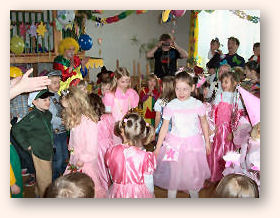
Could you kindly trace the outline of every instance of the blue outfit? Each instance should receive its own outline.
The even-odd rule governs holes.
[[[53,169],[53,180],[54,180],[64,173],[67,165],[66,159],[67,161],[69,158],[67,142],[67,133],[65,128],[62,123],[61,117],[61,113],[62,107],[60,103],[60,96],[56,93],[54,93],[54,96],[50,96],[50,106],[49,110],[52,114],[52,118],[51,123],[53,128],[54,140],[54,148]]]
[[[167,102],[161,99],[158,99],[155,104],[154,107],[154,111],[156,112],[160,112],[161,115],[161,119],[155,131],[155,134],[158,135],[160,131],[163,121],[162,114],[163,116],[163,110],[167,103]],[[172,128],[172,122],[169,122],[168,132],[170,132]]]
[[[238,67],[243,67],[245,66],[245,62],[244,58],[237,54],[232,55],[226,54],[224,58],[222,60],[221,58],[220,64],[225,64],[225,63],[229,64],[232,68],[235,67],[240,66]]]

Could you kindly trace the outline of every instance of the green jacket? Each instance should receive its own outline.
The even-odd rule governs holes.
[[[47,160],[48,161],[52,160],[53,154],[53,134],[52,127],[51,123],[52,115],[48,110],[43,112],[34,107],[34,109],[29,113],[21,120],[12,127],[12,133],[16,140],[23,149],[28,150],[28,147],[31,146],[31,150],[34,155],[43,160]]]

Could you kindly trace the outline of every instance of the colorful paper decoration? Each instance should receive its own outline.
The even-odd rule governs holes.
[[[85,13],[87,17],[87,19],[92,20],[98,23],[105,24],[109,24],[117,22],[120,20],[121,20],[134,13],[138,14],[142,14],[148,12],[145,10],[127,10],[117,15],[111,17],[103,18],[98,17],[92,14],[92,12],[88,13],[81,11],[78,12],[81,13]]]
[[[31,37],[37,37],[37,29],[36,25],[32,24],[29,29],[28,31],[28,35],[29,33]]]
[[[27,29],[24,23],[22,23],[19,27],[20,31],[20,35],[23,37],[25,37],[27,30]]]
[[[92,68],[96,68],[103,67],[104,65],[103,59],[99,58],[90,58],[87,63],[86,66],[88,69],[90,68],[94,69]]]
[[[41,20],[39,27],[38,25],[37,31],[38,35],[44,37],[45,33],[46,31],[47,33],[46,27],[45,23],[44,25],[42,21]]]

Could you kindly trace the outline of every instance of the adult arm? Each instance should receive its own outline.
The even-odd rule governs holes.
[[[186,58],[188,58],[188,54],[187,53],[184,49],[180,47],[174,42],[173,43],[173,47],[179,52],[180,56],[181,59]]]
[[[22,77],[18,77],[12,80],[11,79],[10,96],[10,100],[24,92],[31,92],[40,90],[45,89],[47,88],[48,87],[46,86],[51,84],[51,80],[46,76],[38,77],[29,77],[29,75],[33,72],[33,68],[30,68]]]
[[[160,41],[156,46],[146,53],[146,57],[149,58],[153,58],[154,56],[154,54],[157,50],[158,49],[161,47],[162,43],[162,41]]]

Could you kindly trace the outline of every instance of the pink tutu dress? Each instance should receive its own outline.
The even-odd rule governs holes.
[[[115,122],[120,121],[127,112],[132,108],[134,108],[138,106],[139,100],[139,96],[136,91],[130,88],[124,94],[121,89],[117,87],[115,93],[111,92],[107,92],[103,98],[103,102],[105,106],[105,111],[108,113],[112,113]],[[113,135],[113,142],[114,144],[118,144],[122,143],[122,141],[120,137],[115,137],[117,136]]]
[[[168,120],[172,119],[172,128],[165,138],[157,158],[157,168],[154,174],[154,184],[162,188],[170,190],[180,190],[185,191],[192,190],[199,191],[203,186],[206,179],[210,177],[210,172],[206,157],[205,143],[202,135],[199,116],[205,116],[205,107],[202,102],[192,97],[182,102],[181,100],[175,99],[168,103],[163,112],[163,119]]]
[[[113,144],[113,134],[114,122],[113,118],[111,114],[103,114],[100,119],[98,123],[98,137],[97,135],[98,141],[98,160],[97,162],[98,166],[100,183],[103,190],[103,192],[100,197],[107,198],[108,196],[108,189],[111,184],[111,183],[107,168],[106,168],[104,160],[106,152]]]
[[[153,196],[145,184],[144,179],[144,174],[153,174],[154,170],[156,166],[156,160],[155,155],[151,152],[146,152],[134,146],[129,146],[124,144],[120,144],[110,148],[107,152],[105,156],[105,163],[109,170],[113,183],[109,190],[109,198],[152,198]]]
[[[233,105],[235,96],[233,92],[220,92],[216,97],[214,101],[213,110],[215,121],[216,131],[211,148],[211,152],[209,156],[208,155],[208,160],[209,166],[211,170],[211,181],[214,182],[220,181],[222,177],[222,173],[225,168],[225,162],[222,157],[229,151],[234,151],[234,145],[232,140],[228,140],[227,136],[232,133],[232,123]]]
[[[83,115],[82,115],[80,124],[75,127],[71,129],[69,142],[68,149],[70,152],[70,158],[69,163],[65,170],[64,175],[73,172],[77,171],[82,172],[86,174],[91,177],[95,185],[95,194],[96,198],[100,198],[99,197],[100,190],[103,194],[102,188],[99,177],[99,172],[97,164],[98,155],[97,132],[98,134],[97,124],[90,119]],[[84,162],[84,166],[78,169],[76,165],[78,160]]]

